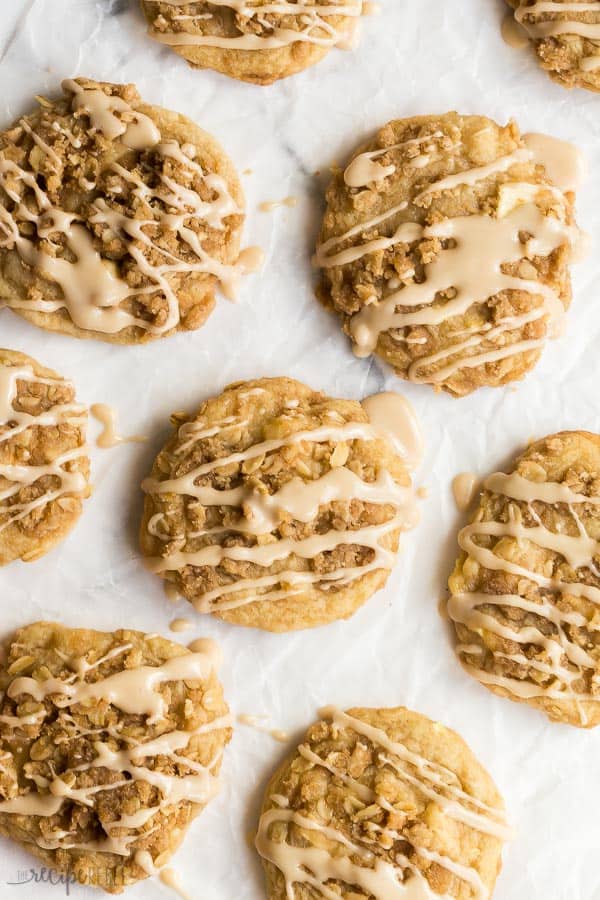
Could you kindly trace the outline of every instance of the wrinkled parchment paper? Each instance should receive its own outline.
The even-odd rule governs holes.
[[[483,475],[504,465],[528,440],[562,428],[600,429],[599,313],[600,271],[597,249],[574,273],[574,299],[566,335],[548,346],[537,369],[517,387],[483,391],[460,401],[399,382],[368,360],[355,360],[336,323],[314,301],[309,257],[320,215],[324,178],[316,176],[391,117],[452,110],[490,115],[501,122],[515,116],[524,131],[547,131],[580,144],[591,161],[591,176],[578,204],[580,224],[600,238],[600,96],[555,86],[538,68],[531,52],[511,50],[501,40],[502,0],[382,0],[382,15],[365,21],[361,46],[354,52],[333,51],[318,67],[267,89],[245,85],[209,72],[194,72],[179,58],[147,39],[137,0],[6,0],[0,6],[0,128],[30,108],[33,94],[56,92],[61,78],[79,74],[107,80],[136,82],[145,100],[186,113],[220,140],[244,176],[248,214],[245,242],[265,247],[265,272],[245,281],[238,306],[223,299],[203,330],[141,347],[125,348],[44,333],[5,310],[0,312],[0,344],[26,352],[75,380],[81,402],[110,402],[119,410],[122,432],[148,434],[148,443],[91,451],[95,490],[74,533],[48,556],[33,565],[15,564],[0,571],[1,637],[22,624],[42,618],[101,629],[132,627],[169,635],[169,621],[192,610],[183,600],[175,607],[166,600],[160,582],[141,568],[136,539],[141,506],[139,484],[168,433],[168,414],[175,409],[190,409],[235,379],[287,373],[334,395],[360,398],[385,386],[405,391],[422,419],[428,450],[418,481],[429,488],[418,529],[405,537],[403,555],[387,586],[349,622],[287,636],[240,629],[203,616],[183,641],[205,634],[219,639],[226,655],[222,676],[233,711],[269,716],[265,723],[291,732],[289,748],[265,735],[239,724],[224,760],[222,793],[192,826],[174,862],[193,900],[260,900],[264,895],[260,865],[247,843],[266,780],[323,704],[380,706],[406,704],[460,731],[496,779],[517,831],[496,890],[497,900],[598,900],[600,896],[598,806],[600,802],[600,734],[547,723],[542,714],[492,696],[460,670],[438,606],[454,556],[459,522],[449,488],[452,475],[467,469]],[[58,898],[66,888],[44,884],[8,884],[29,879],[34,859],[4,840],[0,841],[0,898]],[[170,892],[154,878],[128,890],[130,899],[157,900]],[[297,195],[298,207],[261,214],[259,202]],[[70,887],[76,898],[101,896],[92,889]]]

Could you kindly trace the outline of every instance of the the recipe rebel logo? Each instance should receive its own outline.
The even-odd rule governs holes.
[[[71,886],[81,881],[100,887],[108,887],[112,888],[124,885],[123,874],[119,867],[115,870],[110,870],[91,868],[79,873],[79,879],[71,870],[61,871],[48,867],[41,867],[35,868],[31,867],[23,870],[18,870],[16,880],[7,880],[6,884],[12,886],[21,886],[39,884],[46,884],[52,886],[64,888],[66,896],[71,896]]]

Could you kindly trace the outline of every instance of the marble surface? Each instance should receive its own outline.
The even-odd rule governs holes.
[[[145,99],[186,113],[221,140],[244,176],[248,207],[245,243],[262,244],[267,255],[263,274],[246,280],[237,306],[222,299],[204,330],[143,347],[122,348],[42,333],[5,310],[0,313],[1,344],[25,351],[75,379],[82,401],[112,403],[120,410],[122,431],[148,434],[148,443],[92,452],[95,491],[73,536],[43,561],[0,570],[1,634],[39,617],[104,629],[131,626],[168,635],[170,619],[189,613],[187,604],[169,605],[158,582],[141,568],[135,541],[142,499],[138,486],[168,431],[167,418],[172,409],[191,409],[230,381],[260,375],[289,374],[334,394],[361,397],[386,385],[406,391],[423,422],[428,449],[419,479],[429,490],[420,525],[404,542],[404,554],[387,587],[350,620],[312,633],[278,636],[237,629],[209,619],[197,619],[189,638],[208,634],[220,640],[225,651],[224,682],[233,711],[266,715],[274,727],[287,729],[295,740],[322,705],[409,705],[459,730],[497,779],[516,830],[495,895],[500,900],[599,900],[597,804],[600,800],[600,735],[548,724],[540,714],[492,696],[462,673],[453,655],[449,632],[436,611],[455,552],[459,520],[450,492],[451,476],[467,469],[483,474],[505,464],[531,437],[568,427],[599,431],[598,370],[600,267],[597,250],[574,272],[574,299],[566,335],[548,347],[536,370],[520,385],[456,401],[424,387],[405,386],[384,374],[373,361],[355,359],[335,322],[315,303],[309,260],[321,209],[324,171],[378,126],[392,117],[456,109],[506,120],[515,116],[525,131],[547,131],[579,143],[589,156],[592,175],[578,202],[580,223],[597,238],[600,230],[600,95],[562,90],[539,71],[530,52],[512,50],[501,41],[502,0],[382,0],[382,15],[365,21],[361,46],[352,53],[335,51],[317,67],[268,89],[239,84],[212,73],[191,71],[183,61],[148,39],[136,0],[11,0],[0,5],[0,121],[6,125],[29,108],[33,93],[53,93],[63,77],[81,74],[101,79],[136,82]],[[264,896],[260,867],[247,843],[267,777],[289,749],[252,729],[238,726],[223,767],[225,789],[193,826],[174,863],[194,900],[257,900]],[[1,841],[0,898],[58,897],[64,886],[9,884],[30,877],[31,857]],[[127,897],[157,900],[169,892],[154,879],[128,890]],[[261,214],[260,202],[297,195],[298,207]],[[100,896],[91,890],[70,887],[73,897]]]

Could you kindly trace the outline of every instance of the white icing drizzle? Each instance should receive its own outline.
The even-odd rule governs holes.
[[[89,116],[92,129],[101,133],[109,140],[120,139],[123,144],[132,149],[141,150],[158,144],[161,138],[160,131],[149,117],[133,109],[126,101],[117,96],[110,96],[99,88],[84,87],[74,80],[66,79],[63,83],[63,88],[73,94],[72,108],[74,112],[83,112]]]
[[[90,406],[90,411],[95,418],[103,425],[103,429],[96,442],[99,447],[105,449],[111,448],[126,443],[139,443],[147,441],[147,437],[140,435],[133,435],[126,437],[119,434],[117,430],[117,413],[114,407],[103,403],[97,403]]]
[[[435,132],[431,134],[398,143],[372,151],[363,152],[354,158],[344,172],[344,181],[347,186],[354,188],[363,187],[370,183],[379,183],[389,176],[395,173],[397,167],[394,163],[383,167],[378,161],[383,156],[391,152],[424,145],[422,154],[412,157],[408,156],[403,160],[404,164],[417,168],[421,167],[424,159],[429,161],[429,157],[425,153],[434,151],[436,147],[436,140],[443,136],[442,132]]]
[[[89,116],[92,129],[135,150],[152,150],[165,160],[171,159],[198,178],[214,199],[204,201],[196,190],[182,186],[166,173],[158,173],[158,187],[148,187],[140,177],[115,161],[110,168],[129,183],[133,195],[139,202],[145,217],[132,218],[111,207],[101,196],[93,200],[90,224],[103,226],[105,235],[120,236],[147,284],[133,288],[115,274],[114,264],[99,253],[91,232],[78,215],[52,205],[45,190],[38,185],[34,173],[28,172],[0,151],[0,185],[15,207],[12,211],[0,203],[0,248],[16,250],[23,261],[58,286],[62,295],[59,299],[7,299],[7,306],[50,314],[64,308],[78,328],[113,335],[133,325],[154,336],[162,335],[179,325],[180,313],[174,282],[178,275],[194,272],[205,273],[217,279],[225,295],[233,298],[241,274],[255,269],[258,261],[253,249],[243,252],[235,265],[226,265],[213,258],[203,245],[204,241],[189,226],[191,219],[202,220],[212,229],[224,229],[227,217],[242,214],[222,176],[206,171],[174,141],[164,141],[152,120],[118,97],[111,97],[99,88],[83,86],[72,80],[65,80],[62,88],[72,95],[72,110]],[[158,297],[165,304],[164,317],[153,323],[128,310],[127,304],[139,297]],[[18,227],[24,223],[34,226],[38,239],[50,240],[60,251],[59,237],[74,259],[45,252]],[[158,226],[174,234],[185,256],[164,249],[152,235]],[[24,118],[19,123],[53,160],[53,151],[36,137]]]
[[[582,72],[593,72],[600,67],[600,0],[591,0],[591,2],[568,2],[568,0],[539,0],[528,6],[521,1],[514,14],[515,20],[527,36],[535,41],[566,35],[579,37],[598,48],[581,60],[579,67]],[[569,13],[594,14],[594,21],[573,18],[569,18]],[[542,14],[556,14],[541,21],[536,17]]]
[[[178,633],[194,629],[194,624],[191,620],[184,618],[176,618],[169,623],[169,629],[173,632]]]
[[[289,802],[273,793],[270,798],[274,805],[261,816],[255,845],[260,855],[278,868],[285,879],[286,898],[294,899],[296,885],[308,885],[327,900],[336,900],[340,893],[327,883],[335,880],[352,887],[356,886],[378,900],[451,900],[451,895],[441,895],[433,890],[423,872],[402,853],[394,854],[394,863],[374,853],[375,844],[353,841],[337,829],[289,808]],[[336,728],[351,730],[374,745],[380,755],[380,761],[393,769],[395,776],[406,781],[440,809],[441,813],[469,827],[503,840],[512,836],[501,810],[491,807],[465,792],[454,773],[408,749],[404,744],[392,740],[383,730],[332,707],[320,711],[321,718],[331,721]],[[477,900],[487,900],[489,893],[477,870],[414,843],[403,833],[385,830],[388,839],[409,844],[418,855],[443,867],[470,885]],[[379,806],[387,812],[393,811],[393,806],[370,788],[336,769],[334,763],[317,755],[306,745],[300,745],[299,754],[316,767],[322,767],[341,780],[362,804]],[[285,840],[274,840],[271,836],[272,825],[284,823],[296,826],[337,844],[335,853],[315,845],[295,846]]]
[[[323,573],[285,568],[276,574],[238,580],[206,592],[193,602],[199,612],[231,609],[259,601],[280,599],[302,593],[302,587],[311,585],[321,590],[347,584],[371,571],[392,568],[396,556],[384,539],[393,532],[413,528],[418,518],[413,486],[400,486],[387,470],[381,470],[374,482],[365,482],[341,461],[336,465],[332,455],[332,468],[319,478],[308,482],[296,476],[273,494],[259,492],[246,485],[227,490],[196,484],[198,478],[225,467],[261,457],[274,451],[306,441],[340,443],[353,440],[369,441],[385,436],[411,467],[421,440],[412,410],[402,398],[392,394],[383,396],[370,407],[380,412],[373,424],[349,423],[295,432],[284,438],[262,441],[242,451],[199,465],[184,476],[162,480],[147,478],[142,485],[144,491],[151,494],[193,497],[204,507],[242,507],[243,517],[237,523],[190,533],[187,538],[196,539],[230,532],[258,538],[253,546],[228,546],[210,543],[197,550],[180,549],[145,561],[149,569],[159,574],[180,570],[187,566],[217,566],[228,560],[247,561],[265,568],[292,557],[308,560],[344,545],[360,545],[373,551],[371,561],[360,566]],[[283,516],[306,523],[313,522],[324,504],[354,500],[393,507],[393,514],[383,523],[346,531],[332,530],[302,539],[282,538],[261,543],[260,537],[277,529]],[[237,424],[236,418],[208,427],[196,422],[181,425],[179,436],[186,439],[180,449]],[[171,539],[162,531],[163,513],[156,513],[148,523],[148,533],[164,542]],[[381,403],[386,414],[381,422]]]
[[[291,195],[279,200],[261,202],[259,205],[259,209],[261,212],[268,213],[282,207],[295,208],[298,203],[298,197]]]
[[[395,449],[406,461],[409,468],[414,471],[419,467],[422,461],[425,447],[423,435],[413,407],[404,396],[392,392],[386,392],[366,398],[361,404],[368,416],[372,426],[380,430],[383,436],[391,442]]]
[[[465,512],[470,506],[474,498],[477,489],[478,479],[476,475],[470,472],[460,473],[452,480],[452,491],[458,511]]]
[[[222,651],[219,645],[209,638],[198,638],[188,644],[188,649],[194,653],[209,654],[213,661],[214,666],[217,670],[222,665],[223,659]]]
[[[87,489],[87,480],[82,472],[71,470],[76,462],[85,458],[87,449],[85,444],[57,456],[53,461],[42,465],[0,463],[0,532],[26,517],[32,512],[66,496],[85,496]],[[52,386],[69,385],[63,379],[36,376],[31,366],[27,365],[0,365],[0,446],[23,432],[36,428],[54,429],[61,425],[67,424],[82,430],[83,440],[87,417],[85,407],[75,403],[55,404],[48,409],[37,414],[15,409],[19,382]],[[10,501],[25,487],[31,486],[46,476],[53,476],[60,483],[47,488],[37,499],[22,503]]]
[[[161,882],[168,887],[183,900],[192,900],[192,897],[183,886],[178,872],[171,867],[161,869],[159,876]]]
[[[268,735],[274,740],[279,743],[287,743],[290,736],[286,731],[276,728],[269,728],[260,721],[266,717],[243,713],[237,715],[237,721],[244,726],[252,728]]]
[[[580,66],[580,70],[584,72],[592,72],[600,68],[600,51],[599,53],[586,57],[581,61]],[[600,47],[600,41],[599,44]]]
[[[528,513],[536,524],[524,526],[519,508],[509,507],[511,513],[506,523],[477,519],[460,532],[459,541],[462,550],[483,568],[523,578],[528,587],[536,587],[540,593],[538,598],[529,600],[519,594],[473,593],[452,594],[447,610],[454,621],[478,633],[482,630],[523,646],[532,645],[540,650],[532,659],[524,652],[506,653],[476,644],[459,644],[457,650],[465,669],[487,685],[499,687],[521,699],[542,698],[576,702],[582,724],[587,724],[587,716],[582,702],[600,702],[600,695],[577,687],[577,682],[589,674],[594,687],[598,684],[598,662],[588,651],[569,637],[570,627],[596,633],[600,628],[589,616],[560,602],[562,597],[580,598],[596,607],[600,604],[600,589],[583,581],[563,580],[556,574],[551,576],[535,567],[527,567],[504,558],[488,547],[479,545],[478,539],[487,536],[501,541],[505,538],[558,554],[583,579],[586,569],[595,576],[600,575],[597,559],[600,554],[600,544],[588,534],[583,519],[583,510],[600,506],[600,497],[580,494],[561,483],[532,481],[515,472],[510,475],[496,473],[485,481],[484,488],[494,494],[526,504]],[[552,531],[545,526],[535,505],[565,505],[577,530],[576,535]],[[491,652],[496,660],[512,661],[543,674],[543,684],[529,678],[488,672],[483,666],[483,655]],[[517,627],[508,620],[505,611],[513,609],[528,613],[551,625],[544,630],[539,620]],[[473,665],[463,657],[482,656],[482,667]],[[502,621],[492,612],[481,609],[484,605],[502,612]]]
[[[464,171],[449,175],[429,185],[415,197],[416,204],[427,196],[433,194],[438,194],[452,190],[457,187],[473,185],[493,175],[506,172],[515,165],[527,162],[534,157],[532,153],[524,148],[519,148],[511,153],[500,157],[488,164],[471,168]]]
[[[533,153],[536,162],[543,164],[550,179],[561,191],[575,191],[581,188],[588,175],[588,162],[582,151],[575,145],[548,135],[536,133],[523,134],[523,141],[526,147]]]
[[[230,10],[254,26],[259,26],[264,32],[259,34],[249,32],[231,36],[183,31],[159,31],[151,28],[150,33],[157,41],[173,46],[210,47],[255,51],[287,47],[297,42],[307,43],[325,47],[340,46],[344,48],[348,47],[349,36],[347,25],[337,27],[335,17],[343,17],[357,20],[364,13],[362,0],[329,0],[313,3],[302,0],[276,0],[256,6],[244,0],[212,0],[211,6]],[[270,15],[283,16],[294,16],[300,26],[296,29],[277,24],[266,17]],[[203,20],[212,19],[213,13],[206,14],[185,16],[192,24],[201,25]],[[185,7],[190,5],[191,0],[151,0],[151,2],[162,2],[175,7]],[[184,17],[176,17],[180,22]]]
[[[205,805],[219,790],[219,780],[211,771],[220,763],[221,751],[205,766],[186,756],[185,751],[197,736],[231,727],[231,716],[226,715],[188,731],[171,730],[142,743],[110,727],[98,729],[126,746],[114,751],[108,743],[99,739],[94,742],[95,758],[75,767],[72,771],[82,774],[100,768],[129,777],[89,787],[70,786],[58,775],[42,781],[33,789],[0,803],[0,814],[48,817],[58,813],[66,801],[92,806],[94,793],[118,789],[134,781],[145,782],[159,789],[160,799],[157,805],[130,815],[125,814],[105,826],[106,837],[86,843],[76,841],[70,832],[57,832],[52,838],[36,837],[37,846],[49,850],[74,849],[130,856],[150,875],[158,872],[148,851],[135,851],[132,845],[141,836],[136,829],[143,828],[144,839],[153,831],[145,826],[164,808],[184,801]],[[94,682],[85,682],[86,674],[108,660],[131,649],[131,644],[120,645],[91,665],[83,658],[70,661],[74,674],[63,679],[53,677],[42,681],[27,677],[16,677],[8,684],[7,695],[14,699],[27,695],[40,703],[51,697],[61,716],[75,727],[75,737],[96,733],[82,731],[67,711],[76,704],[103,700],[132,715],[146,716],[149,725],[162,722],[168,710],[168,703],[156,689],[168,682],[205,680],[220,663],[220,650],[212,641],[204,640],[196,651],[172,658],[161,665],[124,669]],[[157,756],[169,758],[173,765],[184,767],[190,774],[172,774],[147,766],[144,761]],[[13,717],[18,721],[9,723],[12,729],[27,723],[23,717]]]
[[[208,654],[199,653],[174,657],[158,667],[146,666],[120,671],[99,681],[89,683],[82,680],[69,682],[54,678],[41,681],[28,677],[18,677],[13,679],[7,691],[9,697],[14,698],[25,692],[40,703],[50,695],[54,697],[54,703],[59,709],[94,700],[106,700],[128,714],[148,716],[148,724],[154,724],[164,718],[167,711],[165,699],[155,689],[166,682],[187,679],[205,680],[214,666],[212,659]]]
[[[568,34],[575,35],[600,43],[600,0],[592,0],[588,2],[566,2],[566,0],[538,0],[532,4],[521,0],[515,12],[515,19],[527,32],[533,39],[540,39]],[[581,13],[594,13],[599,17],[597,22],[592,23],[577,19],[564,18],[565,14],[570,12]],[[538,20],[537,15],[555,13],[550,19]]]
[[[538,280],[504,273],[503,266],[549,255],[563,245],[575,250],[580,232],[559,218],[543,214],[535,200],[545,192],[552,191],[567,220],[567,209],[561,191],[553,186],[514,182],[500,185],[497,216],[478,214],[450,218],[425,227],[413,222],[401,222],[390,237],[378,237],[339,248],[405,211],[409,204],[405,201],[318,246],[314,264],[325,269],[347,265],[369,254],[399,245],[432,239],[449,242],[425,268],[425,280],[418,284],[409,272],[404,281],[396,279],[388,284],[388,291],[379,302],[375,297],[351,318],[349,325],[356,355],[365,357],[375,351],[381,334],[390,333],[397,342],[410,342],[406,329],[440,324],[465,314],[471,306],[484,303],[502,291],[519,290],[540,298],[534,309],[502,319],[494,326],[486,323],[440,352],[417,358],[408,370],[409,380],[419,383],[440,383],[461,369],[476,367],[521,353],[542,349],[546,338],[511,341],[505,339],[529,323],[541,320],[546,321],[546,333],[553,336],[558,333],[565,312],[558,293]],[[524,146],[486,165],[450,175],[427,186],[412,202],[419,203],[429,196],[476,183],[525,162],[534,161],[548,166],[549,174],[559,176],[559,187],[574,188],[582,175],[582,156],[571,145],[533,134],[525,137]],[[450,290],[452,298],[440,303],[438,298]],[[524,232],[532,236],[525,244],[519,238]]]
[[[503,39],[507,45],[515,49],[522,49],[529,45],[529,37],[527,31],[514,19],[514,11],[510,11],[504,16],[501,27],[501,33]]]

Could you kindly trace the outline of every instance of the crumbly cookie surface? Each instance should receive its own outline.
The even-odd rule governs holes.
[[[265,867],[268,900],[307,900],[315,896],[360,900],[388,896],[469,900],[490,897],[501,865],[502,842],[508,835],[501,798],[491,779],[461,738],[449,729],[407,709],[352,709],[345,713],[332,708],[322,711],[322,720],[311,727],[297,752],[276,772],[266,791],[255,844]]]
[[[450,114],[392,121],[353,157],[346,169],[337,171],[327,193],[327,205],[315,261],[323,273],[317,295],[326,306],[338,314],[360,357],[376,352],[399,376],[462,396],[482,386],[498,386],[522,377],[536,364],[544,343],[570,303],[569,260],[575,238],[571,192],[558,191],[513,122],[503,127],[485,117]]]
[[[82,510],[82,501],[89,496],[89,459],[86,452],[87,409],[75,402],[75,391],[72,384],[26,355],[12,350],[0,349],[0,566],[15,560],[32,561],[42,556],[63,539],[77,522]]]
[[[335,46],[350,40],[362,12],[363,0],[288,0],[275,4],[262,0],[222,0],[189,4],[165,2],[158,0],[140,0],[150,28],[150,34],[157,40],[171,47],[195,68],[209,68],[238,79],[259,84],[269,84],[279,79],[295,74],[319,61]]]
[[[371,424],[362,406],[354,401],[332,399],[286,377],[233,384],[221,395],[204,403],[196,415],[188,419],[174,418],[175,433],[156,459],[150,478],[143,483],[146,496],[140,543],[150,568],[176,585],[177,590],[201,612],[211,612],[228,621],[279,632],[315,626],[351,616],[387,579],[395,559],[400,532],[415,524],[414,500],[408,464]]]
[[[581,0],[574,4],[571,0],[555,0],[550,4],[532,0],[508,0],[509,5],[515,10],[515,18],[533,45],[541,65],[553,79],[568,88],[578,87],[600,92],[600,0]]]
[[[542,709],[552,720],[590,728],[600,723],[600,628],[597,621],[600,590],[600,436],[585,432],[563,432],[533,443],[519,458],[512,473],[491,475],[486,481],[474,519],[458,536],[462,552],[450,580],[449,612],[458,636],[457,653],[466,670],[496,694]]]
[[[0,833],[15,840],[55,870],[70,873],[79,882],[117,893],[163,866],[180,843],[191,820],[216,793],[222,752],[231,735],[228,711],[214,667],[213,646],[197,654],[161,637],[128,630],[104,633],[39,622],[20,629],[11,641],[0,677],[2,692],[0,715]]]
[[[63,97],[52,101],[41,98],[39,109],[0,134],[0,290],[6,305],[27,319],[49,330],[120,343],[137,343],[200,327],[213,309],[217,284],[230,293],[244,266],[237,264],[244,200],[234,167],[214,140],[183,115],[142,103],[135,86],[100,83],[81,78],[63,82]]]

